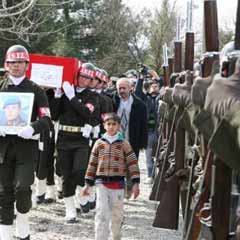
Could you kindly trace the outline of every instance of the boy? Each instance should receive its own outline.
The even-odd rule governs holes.
[[[126,172],[128,169],[133,184],[132,193],[135,200],[139,194],[140,171],[139,170],[137,159],[128,141],[124,140],[119,132],[121,119],[114,113],[109,113],[105,115],[104,125],[106,132],[101,138],[97,140],[92,150],[85,178],[86,184],[82,193],[84,195],[88,195],[90,191],[90,187],[96,182],[97,196],[95,223],[95,240],[99,240],[108,239],[109,235],[109,229],[110,227],[113,240],[121,240],[121,227],[123,219],[123,210],[124,188]]]

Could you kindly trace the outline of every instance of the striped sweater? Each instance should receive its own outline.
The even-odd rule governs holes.
[[[96,179],[96,178],[101,179],[104,181],[114,181],[123,179],[126,175],[127,170],[129,171],[131,180],[134,184],[135,182],[140,183],[140,173],[138,163],[136,156],[131,147],[128,141],[119,139],[111,143],[105,138],[101,138],[96,141],[92,150],[87,170],[85,177],[86,183],[90,185],[93,185]]]

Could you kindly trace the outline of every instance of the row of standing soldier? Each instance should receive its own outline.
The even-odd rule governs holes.
[[[181,58],[181,42],[175,42],[174,72],[179,74],[171,75],[170,82],[168,77],[171,73],[171,64],[167,66],[165,78],[166,86],[162,92],[162,99],[159,106],[161,131],[156,155],[156,162],[159,168],[153,187],[150,199],[160,201],[153,225],[160,228],[177,229],[179,213],[179,196],[181,200],[184,220],[182,236],[182,240],[207,239],[223,240],[230,239],[239,239],[237,226],[239,214],[238,208],[239,184],[238,176],[239,168],[239,142],[238,138],[239,120],[238,116],[239,110],[239,73],[240,69],[239,38],[239,22],[240,16],[238,3],[235,41],[226,45],[221,52],[219,65],[219,52],[217,14],[217,1],[204,0],[204,7],[205,44],[206,52],[200,62],[200,76],[193,76],[193,53],[194,43],[193,32],[186,33],[185,56],[185,67],[186,72],[182,73]]]

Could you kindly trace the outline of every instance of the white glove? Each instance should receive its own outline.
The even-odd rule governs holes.
[[[65,81],[63,84],[63,89],[65,94],[70,101],[75,95],[75,93],[73,85],[72,86],[69,82]]]
[[[93,138],[96,139],[99,137],[100,130],[100,126],[98,125],[94,127],[93,127],[92,131],[93,135]]]
[[[81,129],[82,135],[83,137],[88,138],[89,138],[92,130],[92,126],[88,124],[85,124],[83,128]]]
[[[23,138],[26,139],[31,139],[33,136],[34,130],[31,126],[27,126],[25,127],[21,130],[18,132],[18,136]]]
[[[63,94],[62,90],[60,89],[62,88],[56,88],[54,91],[54,97],[57,98],[61,98],[61,97]]]
[[[3,128],[0,128],[0,137],[5,137],[6,135],[6,133]]]

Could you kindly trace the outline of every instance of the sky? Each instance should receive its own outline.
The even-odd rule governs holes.
[[[226,24],[231,25],[235,20],[236,16],[237,0],[219,0],[217,1],[218,13],[219,25],[224,27]],[[151,9],[154,13],[154,9],[159,8],[160,5],[161,7],[161,0],[123,0],[123,4],[124,3],[131,8],[134,12],[138,12],[145,7]],[[195,23],[196,24],[203,15],[202,12],[203,4],[203,0],[193,0],[194,4],[199,6],[193,13],[193,24]],[[189,0],[177,0],[178,11],[185,15],[186,9],[186,5]]]

